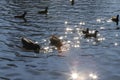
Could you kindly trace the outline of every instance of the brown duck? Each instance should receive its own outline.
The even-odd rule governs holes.
[[[34,50],[34,52],[39,53],[40,47],[40,45],[39,45],[33,41],[24,37],[23,38],[22,36],[21,41],[23,45],[23,49],[24,48],[28,50]]]
[[[58,48],[56,49],[60,51],[61,51],[62,42],[61,41],[59,38],[53,35],[52,35],[50,39],[50,44]]]
[[[115,21],[117,26],[119,22],[119,15],[115,16],[117,17],[112,17],[111,19],[114,23]]]
[[[40,11],[37,13],[42,14],[46,14],[47,16],[48,11],[48,7],[46,7],[44,11]]]
[[[26,10],[24,13],[20,15],[14,16],[16,18],[25,18],[25,17],[27,13]]]
[[[98,31],[96,29],[95,33],[89,33],[85,34],[85,38],[91,38],[92,37],[97,38],[97,35]]]

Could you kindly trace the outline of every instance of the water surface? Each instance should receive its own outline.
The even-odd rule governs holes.
[[[120,68],[119,70],[120,65],[119,60],[120,62],[120,53],[119,55],[120,47],[120,30],[116,30],[116,24],[110,20],[111,16],[115,16],[120,13],[120,1],[118,0],[75,0],[75,4],[71,5],[69,0],[13,0],[0,0],[0,45],[0,80],[57,80],[120,80]],[[41,51],[38,55],[31,51],[27,51],[17,47],[22,45],[20,39],[22,36],[26,37],[38,42],[43,48],[47,49],[47,51]],[[67,49],[60,54],[56,49],[52,49],[49,43],[49,39],[52,34],[59,36],[63,40],[64,44],[63,48]],[[99,30],[98,40],[97,42],[94,38],[90,39],[85,39],[81,33],[81,29],[85,28],[90,28],[90,30]],[[28,21],[26,22],[22,19],[17,19],[13,17],[16,15],[21,14],[25,11],[27,11],[26,20]],[[37,12],[43,10],[47,6],[49,7],[47,16],[38,14]]]

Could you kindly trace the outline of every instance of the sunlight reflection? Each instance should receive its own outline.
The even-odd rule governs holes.
[[[81,41],[77,41],[75,42],[79,44],[80,42]]]
[[[97,19],[96,21],[100,23],[101,21],[101,19]]]
[[[96,74],[90,73],[88,76],[84,74],[81,74],[77,72],[72,72],[70,76],[71,77],[70,80],[88,80],[90,77],[90,80],[97,80],[98,78],[98,76]],[[88,77],[89,77],[89,78],[88,79]]]
[[[118,34],[115,34],[116,37],[118,37]]]
[[[70,80],[85,80],[85,76],[84,76],[76,71],[72,71],[70,75]]]
[[[113,44],[116,46],[118,46],[118,43],[116,42]]]
[[[68,28],[66,28],[66,31],[72,31],[74,29]]]
[[[87,42],[90,42],[89,38],[88,40],[87,38]]]
[[[98,75],[94,73],[91,72],[89,73],[84,72],[76,70],[76,67],[73,68],[75,69],[72,69],[70,73],[66,74],[69,76],[68,80],[98,80]]]
[[[44,42],[48,41],[46,39],[42,39],[43,43]]]
[[[77,44],[73,46],[75,47],[76,48],[80,47],[81,46]]]
[[[67,43],[71,43],[71,41],[67,41]]]
[[[71,74],[72,79],[77,79],[79,75],[77,75],[79,74],[75,72]]]
[[[79,29],[81,28],[76,28],[77,31],[81,30]]]
[[[50,49],[49,48],[48,46],[43,48],[46,50]]]
[[[65,32],[65,34],[68,34],[68,32]]]
[[[100,36],[102,34],[98,33],[97,36]]]
[[[39,42],[36,41],[35,43],[37,44]]]
[[[79,24],[81,25],[85,25],[85,22],[80,22]]]
[[[93,33],[91,34],[95,33],[95,30],[91,30],[93,31],[89,31],[89,33]]]
[[[63,22],[66,24],[68,24],[68,21]]]
[[[99,38],[98,37],[98,41],[104,41],[106,39],[103,37]]]
[[[77,40],[79,39],[79,37],[75,37],[72,39]]]
[[[47,46],[43,48],[45,51],[46,52],[53,52],[52,48],[51,50],[49,46]]]
[[[112,20],[110,19],[108,19],[107,22],[112,22]]]
[[[89,76],[91,78],[94,80],[98,78],[98,76],[96,74],[90,73]]]
[[[77,26],[78,25],[73,26],[76,28]]]
[[[105,29],[105,27],[100,27],[101,30]]]
[[[62,40],[63,38],[63,37],[62,35],[61,37],[58,38]]]
[[[66,43],[68,42],[63,42],[63,46],[61,47],[61,51],[66,51],[70,50],[70,44]]]
[[[96,45],[96,42],[93,42],[93,45]]]

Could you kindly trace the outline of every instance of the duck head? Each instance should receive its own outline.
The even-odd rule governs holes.
[[[119,17],[119,15],[117,15],[117,20]]]

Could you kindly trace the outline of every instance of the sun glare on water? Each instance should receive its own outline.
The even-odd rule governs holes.
[[[72,79],[77,79],[78,78],[78,74],[76,73],[72,73],[71,75]]]

